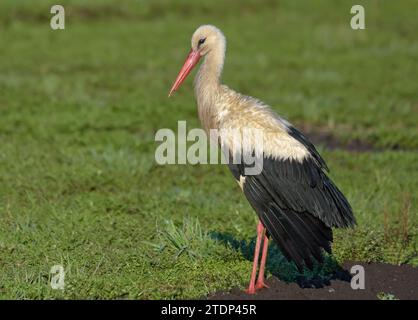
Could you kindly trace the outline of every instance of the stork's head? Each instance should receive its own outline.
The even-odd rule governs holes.
[[[182,68],[181,69],[170,91],[169,96],[171,96],[173,92],[177,90],[196,64],[199,62],[200,58],[208,54],[213,50],[221,50],[220,54],[224,55],[226,42],[223,33],[219,29],[214,26],[210,25],[201,25],[193,34],[191,40],[191,49]]]

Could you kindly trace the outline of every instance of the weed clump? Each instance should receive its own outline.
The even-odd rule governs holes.
[[[162,226],[157,226],[157,230],[154,242],[146,242],[158,253],[168,252],[172,254],[175,259],[177,259],[181,256],[185,255],[192,259],[199,259],[215,255],[221,255],[226,254],[227,248],[216,243],[211,237],[209,233],[202,228],[198,219],[196,218],[185,217],[181,225],[176,225],[173,220],[165,220]]]

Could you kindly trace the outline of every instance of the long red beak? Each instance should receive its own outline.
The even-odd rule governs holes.
[[[182,68],[181,69],[171,89],[168,96],[170,97],[180,86],[184,81],[193,68],[198,62],[200,60],[201,56],[199,52],[192,49],[189,53]]]

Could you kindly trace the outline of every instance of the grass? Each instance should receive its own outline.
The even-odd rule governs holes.
[[[198,25],[209,22],[221,27],[229,40],[224,82],[239,91],[261,98],[294,123],[327,130],[344,142],[358,139],[379,148],[379,152],[352,153],[342,150],[328,151],[320,148],[331,170],[331,175],[347,196],[354,208],[359,226],[355,231],[336,230],[333,258],[316,274],[327,279],[335,262],[354,260],[417,264],[418,120],[418,76],[416,31],[418,22],[411,13],[415,1],[360,1],[366,8],[366,31],[353,31],[349,27],[351,1],[267,1],[261,5],[258,1],[123,1],[65,1],[67,16],[65,31],[52,31],[49,26],[51,0],[21,1],[3,0],[0,7],[1,45],[0,52],[0,298],[88,298],[198,298],[215,291],[246,285],[249,277],[256,222],[255,215],[224,166],[190,165],[159,166],[154,162],[155,132],[161,128],[176,129],[178,120],[187,120],[188,128],[199,127],[190,79],[173,99],[167,99],[168,90],[188,50],[190,35]],[[293,268],[272,245],[268,272],[290,282],[299,279]],[[66,272],[64,291],[51,289],[49,271],[54,264],[62,264]]]
[[[379,300],[400,300],[398,299],[392,294],[388,293],[380,292],[377,296]]]
[[[212,241],[208,232],[203,230],[198,220],[193,220],[189,218],[185,218],[181,227],[177,227],[172,220],[165,220],[165,228],[162,230],[158,230],[158,243],[148,242],[156,251],[159,254],[165,251],[170,251],[176,259],[185,253],[190,258],[198,259],[211,253],[217,247],[212,245],[214,242]]]

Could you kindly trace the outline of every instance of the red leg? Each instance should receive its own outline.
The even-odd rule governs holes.
[[[248,287],[247,293],[252,294],[256,293],[255,292],[255,281],[257,272],[257,268],[259,257],[261,243],[262,237],[263,239],[264,228],[261,222],[259,222],[257,228],[257,237],[254,256],[253,264],[253,268],[250,281],[249,288]]]
[[[264,287],[268,287],[265,283],[264,278],[266,261],[267,257],[268,249],[268,242],[269,240],[267,235],[264,235],[264,239],[262,255],[260,266],[260,270],[258,276],[257,282],[255,287],[256,289],[260,289]]]

